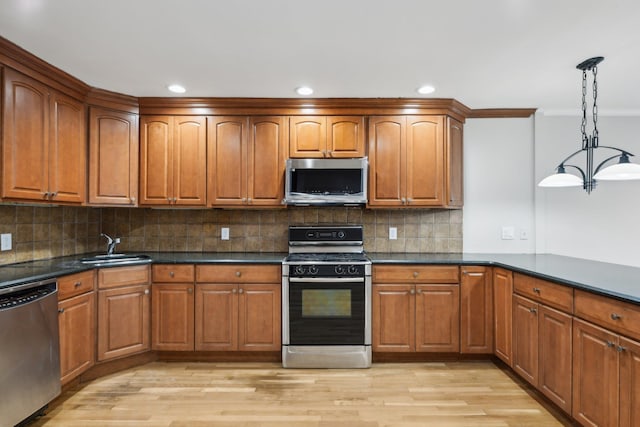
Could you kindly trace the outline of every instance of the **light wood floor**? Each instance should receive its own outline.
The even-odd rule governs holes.
[[[162,427],[249,426],[289,427],[296,426],[328,427],[439,426],[560,426],[569,424],[555,418],[520,386],[488,360],[482,362],[374,364],[373,368],[364,370],[310,370],[282,369],[278,364],[262,363],[175,363],[155,362],[95,380],[75,391],[68,392],[61,403],[32,425],[49,427],[156,426]]]

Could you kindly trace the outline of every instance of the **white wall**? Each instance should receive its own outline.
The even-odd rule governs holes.
[[[531,253],[535,251],[534,188],[534,117],[528,118],[472,119],[466,120],[464,132],[464,189],[465,193],[463,215],[463,252],[506,253]],[[513,226],[515,230],[515,240],[501,240],[501,230],[503,226]],[[522,231],[526,232],[529,237],[525,240],[519,239]]]
[[[622,182],[600,182],[590,195],[580,188],[536,188],[535,193],[535,211],[537,235],[536,252],[571,256],[621,264],[640,266],[640,181]],[[535,118],[535,169],[536,183],[554,171],[557,164],[574,151],[580,149],[580,116],[551,116],[539,111]],[[609,145],[625,149],[636,155],[631,161],[640,162],[640,117],[608,117],[600,114],[598,124],[601,145]],[[575,164],[584,168],[585,160],[582,154]],[[599,155],[596,160],[601,159],[605,156]],[[607,150],[605,154],[614,152]]]

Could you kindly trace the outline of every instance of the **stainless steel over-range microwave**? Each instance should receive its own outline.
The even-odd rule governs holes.
[[[334,159],[288,159],[286,164],[285,195],[285,203],[290,205],[307,206],[345,206],[366,204],[367,200],[368,159],[364,158]]]

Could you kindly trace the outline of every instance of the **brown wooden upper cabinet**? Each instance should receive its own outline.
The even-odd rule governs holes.
[[[287,144],[287,117],[275,116],[245,117],[241,116],[224,117],[215,116],[208,118],[208,193],[209,205],[215,207],[229,206],[264,207],[283,207],[282,202],[284,195],[284,178]]]
[[[91,107],[89,122],[89,204],[102,205],[128,205],[133,206],[137,204],[138,188],[138,164],[139,160],[138,123],[138,115],[97,107]]]
[[[364,117],[360,116],[297,116],[290,118],[290,142],[289,157],[294,158],[344,158],[363,157],[365,154]]]
[[[140,205],[206,206],[206,172],[207,168],[206,145],[206,118],[201,116],[142,116],[141,121],[140,164]]]
[[[5,67],[4,78],[2,173],[2,198],[35,201],[50,201],[58,203],[83,203],[86,199],[86,137],[85,130],[86,110],[83,103],[56,91],[37,81],[11,69]]]
[[[382,116],[369,118],[369,207],[462,207],[462,125],[453,119],[443,116]]]

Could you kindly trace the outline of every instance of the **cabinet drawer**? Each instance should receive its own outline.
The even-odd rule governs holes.
[[[545,303],[550,306],[564,311],[568,313],[573,313],[573,288],[549,282],[544,280],[521,274],[515,272],[514,277],[514,292],[528,297],[536,301]]]
[[[152,278],[153,282],[193,282],[195,279],[195,265],[173,264],[152,265]]]
[[[373,281],[377,283],[459,283],[459,268],[456,266],[436,266],[414,265],[377,265],[373,267]]]
[[[251,265],[235,264],[233,265],[200,265],[196,266],[196,281],[210,283],[281,283],[281,267],[278,265]]]
[[[640,339],[640,307],[633,304],[615,300],[607,297],[594,294],[576,289],[575,294],[575,315],[609,329],[613,331],[636,339]]]
[[[62,300],[91,291],[95,289],[95,270],[87,271],[62,277],[58,279],[58,299]]]
[[[128,285],[141,284],[149,284],[150,272],[149,265],[141,265],[139,266],[122,267],[112,268],[103,268],[98,271],[98,289],[104,289]]]

